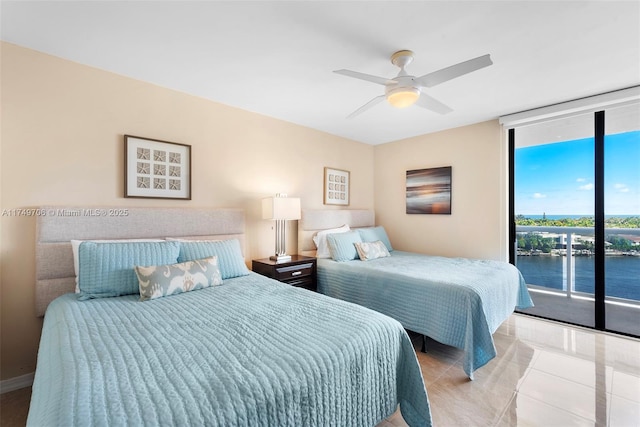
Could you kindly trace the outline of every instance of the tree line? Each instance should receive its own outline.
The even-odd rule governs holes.
[[[527,226],[546,226],[569,227],[595,227],[594,217],[569,218],[555,219],[549,219],[543,216],[543,218],[537,219],[528,218],[523,215],[517,215],[515,219],[516,225]],[[605,227],[612,228],[640,228],[640,216],[635,216],[633,217],[615,217],[605,218]]]
[[[543,253],[550,253],[558,244],[555,238],[549,237],[544,237],[544,234],[534,233],[518,234],[517,237],[518,249],[529,251],[539,251]],[[638,246],[634,246],[632,241],[629,240],[617,235],[609,235],[604,238],[605,240],[610,243],[609,249],[621,251],[639,250]],[[593,251],[594,247],[593,242],[580,240],[575,242],[576,244],[576,248]]]

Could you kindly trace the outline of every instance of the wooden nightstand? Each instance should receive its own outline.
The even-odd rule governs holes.
[[[316,274],[317,262],[315,257],[310,257],[298,255],[292,255],[290,261],[277,263],[277,262],[268,258],[260,259],[252,261],[252,270],[257,273],[277,280],[290,285],[316,291],[317,287],[316,280]]]

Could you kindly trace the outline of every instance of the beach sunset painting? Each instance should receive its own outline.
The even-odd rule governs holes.
[[[452,167],[446,167],[412,170],[406,172],[406,214],[451,214],[451,175]]]

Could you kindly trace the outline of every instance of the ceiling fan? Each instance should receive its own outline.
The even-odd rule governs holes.
[[[374,98],[350,114],[347,118],[353,118],[374,106],[385,99],[393,106],[399,108],[404,108],[414,104],[429,110],[442,114],[446,114],[454,110],[425,93],[424,89],[429,88],[493,64],[489,54],[472,59],[417,77],[408,74],[404,68],[413,61],[413,52],[409,50],[400,50],[391,55],[391,62],[401,70],[396,77],[390,79],[344,69],[334,71],[335,73],[379,84],[385,86],[385,94]]]

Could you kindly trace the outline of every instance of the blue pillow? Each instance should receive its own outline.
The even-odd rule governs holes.
[[[327,237],[327,244],[332,258],[336,261],[348,261],[358,259],[358,254],[355,243],[361,243],[362,241],[359,233],[355,231],[350,231],[352,232],[328,234]]]
[[[138,279],[134,270],[134,266],[143,266],[172,264],[176,263],[180,250],[180,242],[174,242],[101,243],[86,241],[81,243],[78,249],[79,259],[79,272],[78,276],[79,300],[94,298],[111,297],[139,293]]]
[[[383,226],[377,226],[375,227],[363,228],[359,228],[358,231],[363,242],[374,242],[379,240],[383,242],[389,251],[393,251],[390,241]]]
[[[230,240],[210,241],[181,241],[180,254],[178,258],[178,263],[217,256],[222,279],[227,279],[242,276],[249,275],[249,271],[246,266],[239,240],[235,239]]]

